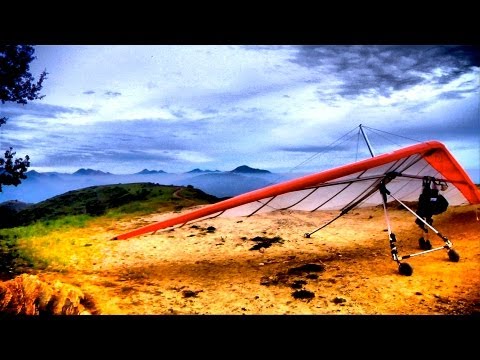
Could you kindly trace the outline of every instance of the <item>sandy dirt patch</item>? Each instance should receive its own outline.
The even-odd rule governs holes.
[[[449,261],[446,249],[412,258],[407,261],[415,269],[412,276],[400,276],[396,263],[391,258],[383,208],[356,209],[307,239],[303,236],[337,214],[333,212],[306,213],[287,211],[258,215],[248,218],[217,218],[126,240],[110,240],[114,235],[173,215],[172,213],[153,215],[116,224],[114,228],[99,229],[90,242],[96,255],[90,263],[80,262],[63,271],[44,271],[37,274],[47,282],[56,279],[77,286],[93,297],[101,314],[149,315],[160,314],[212,314],[216,315],[239,314],[378,314],[387,315],[478,314],[480,310],[480,223],[477,219],[478,206],[451,207],[444,213],[434,218],[434,226],[452,241],[461,258],[457,263]],[[400,256],[420,251],[417,243],[422,231],[414,224],[414,217],[405,210],[391,209],[389,213]],[[256,237],[280,240],[267,247],[249,250],[259,242],[252,241]],[[443,245],[443,240],[431,233],[430,238],[434,247]]]

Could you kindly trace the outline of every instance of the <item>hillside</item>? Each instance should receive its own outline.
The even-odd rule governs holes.
[[[192,187],[187,187],[160,185],[152,183],[134,183],[130,184],[124,184],[93,186],[77,190],[70,191],[25,208],[19,211],[15,210],[14,216],[1,216],[0,221],[0,228],[30,225],[36,221],[57,219],[63,216],[82,215],[98,216],[105,214],[108,210],[116,209],[120,212],[129,213],[142,211],[147,213],[161,207],[167,210],[180,209],[185,206],[210,203],[218,201],[217,197],[205,193]],[[2,207],[4,212],[8,211],[8,207]]]

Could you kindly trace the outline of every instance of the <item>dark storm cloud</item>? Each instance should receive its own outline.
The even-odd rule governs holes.
[[[414,46],[333,46],[302,46],[291,61],[305,67],[312,68],[317,68],[335,76],[343,82],[337,87],[337,94],[347,99],[351,99],[361,95],[380,96],[388,97],[395,91],[407,89],[413,86],[426,83],[440,86],[449,83],[464,74],[471,72],[473,66],[480,66],[480,51],[478,47],[468,46],[428,46],[424,45]],[[319,92],[319,96],[325,95]]]
[[[88,95],[95,94],[95,91],[91,90],[87,90],[89,91],[85,91],[82,93]]]
[[[104,94],[111,97],[116,97],[122,95],[120,92],[117,92],[108,90],[107,92],[106,90]]]

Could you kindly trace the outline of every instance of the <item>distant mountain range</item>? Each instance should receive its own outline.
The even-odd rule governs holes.
[[[88,168],[82,168],[72,173],[47,172],[43,173],[33,170],[26,172],[27,178],[18,186],[4,186],[0,196],[0,203],[12,200],[28,203],[37,203],[72,190],[76,190],[92,186],[115,184],[144,183],[150,183],[166,185],[177,185],[186,186],[190,185],[211,195],[222,198],[235,196],[243,193],[261,188],[287,178],[298,176],[298,174],[289,174],[284,176],[265,170],[253,168],[246,165],[242,165],[230,171],[204,170],[197,168],[185,173],[168,173],[162,170],[153,170],[145,169],[135,174],[114,174]]]
[[[246,165],[242,165],[228,172],[237,173],[260,174],[258,173],[267,174],[272,172],[260,169],[252,168]],[[71,174],[72,175],[86,175],[90,176],[105,175],[116,175],[109,172],[104,172],[100,170],[96,170],[88,168],[81,168]],[[34,177],[48,175],[55,175],[59,174],[66,175],[70,175],[67,173],[49,172],[41,173],[34,170],[26,172],[27,177]],[[138,172],[131,175],[141,175],[164,174],[169,174],[162,170],[154,170],[144,169]],[[186,174],[193,174],[216,173],[220,173],[223,171],[217,170],[203,170],[196,168],[185,173]]]

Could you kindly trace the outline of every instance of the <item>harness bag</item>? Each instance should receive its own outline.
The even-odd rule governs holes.
[[[449,203],[448,202],[444,196],[440,194],[438,194],[438,190],[436,190],[436,194],[432,194],[430,197],[430,207],[432,215],[437,215],[446,211],[448,207]]]
[[[419,198],[417,214],[423,217],[429,218],[433,215],[437,215],[442,213],[446,211],[449,205],[448,201],[443,195],[439,194],[439,190],[435,188],[431,189],[428,183],[424,188],[422,193]]]

